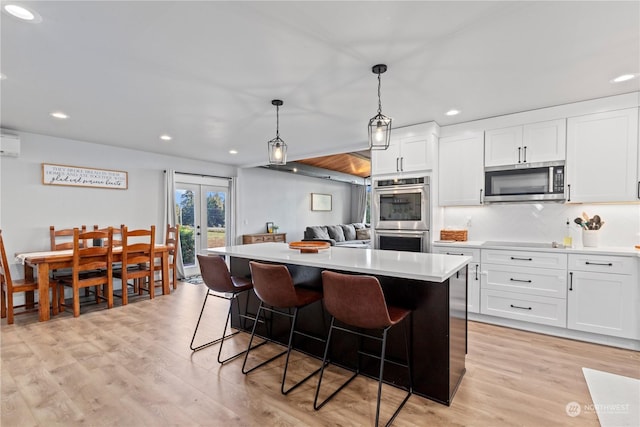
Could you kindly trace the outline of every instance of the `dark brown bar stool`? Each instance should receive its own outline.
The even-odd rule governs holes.
[[[255,321],[242,369],[244,375],[286,354],[286,358],[281,388],[281,393],[286,395],[319,372],[319,368],[285,391],[285,384],[289,358],[291,352],[294,333],[323,342],[326,340],[295,330],[298,310],[322,299],[322,292],[296,287],[287,267],[283,265],[265,264],[251,261],[250,266],[254,290],[260,301],[259,307],[256,318],[260,318],[260,313],[266,311],[291,318],[291,323],[288,344],[286,350],[255,366],[246,371],[246,366],[249,352],[255,348],[251,346],[255,335],[256,325],[259,323]],[[274,342],[267,338],[265,342]],[[287,308],[288,312],[280,311]],[[289,310],[293,308],[293,315]]]
[[[231,276],[223,257],[215,256],[197,255],[198,260],[203,280],[208,289],[207,290],[202,307],[193,335],[190,345],[190,349],[195,352],[207,347],[220,343],[218,355],[218,362],[223,364],[245,353],[245,350],[234,355],[221,360],[221,356],[224,340],[238,334],[240,330],[227,335],[226,332],[229,324],[234,302],[235,300],[238,313],[243,321],[243,328],[247,329],[244,321],[248,318],[255,321],[255,318],[241,314],[240,309],[239,302],[237,298],[239,294],[251,290],[253,286],[250,279],[242,277]],[[223,332],[221,337],[201,345],[194,347],[194,342],[203,313],[209,296],[212,296],[229,300],[229,308]],[[227,297],[223,294],[231,294]]]
[[[407,329],[403,327],[407,360],[406,364],[398,363],[385,358],[388,330],[399,323],[410,315],[411,310],[387,305],[384,296],[380,283],[376,277],[361,275],[350,275],[327,271],[323,271],[322,276],[325,308],[332,315],[330,329],[326,343],[322,366],[314,400],[314,409],[320,409],[359,374],[359,365],[360,355],[366,355],[380,360],[375,426],[379,423],[380,402],[385,362],[393,363],[401,366],[407,367],[409,376],[409,386],[408,393],[386,425],[390,425],[412,394],[412,378]],[[339,330],[374,340],[381,341],[381,351],[380,356],[358,351],[358,367],[353,375],[335,391],[318,405],[318,399],[323,375],[327,360],[333,330]],[[363,333],[357,330],[342,327],[335,324],[336,319],[346,325],[355,328],[371,330],[382,330],[382,336]]]

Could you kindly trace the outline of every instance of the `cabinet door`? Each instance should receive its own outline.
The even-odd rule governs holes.
[[[424,171],[432,169],[430,151],[429,149],[430,145],[428,136],[413,136],[415,137],[400,138],[400,171],[405,172],[409,172]]]
[[[439,189],[439,205],[447,206],[481,205],[484,191],[483,144],[483,136],[481,133],[462,136],[439,138],[439,177],[438,181]]]
[[[525,162],[530,163],[566,160],[566,120],[562,119],[525,125],[523,129],[523,158]]]
[[[485,132],[485,167],[509,165],[523,162],[524,156],[522,149],[523,127],[520,126],[490,130]]]
[[[640,335],[636,310],[638,291],[632,275],[622,275],[576,271],[571,271],[569,279],[568,304],[568,328],[578,330],[625,338],[638,339]]]
[[[638,200],[638,109],[633,108],[569,118],[567,124],[567,161],[566,166],[567,202],[618,202]]]
[[[392,139],[389,148],[386,150],[371,150],[372,173],[373,175],[392,174],[399,172],[400,168],[400,141]]]

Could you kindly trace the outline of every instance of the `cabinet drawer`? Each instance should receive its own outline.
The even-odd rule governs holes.
[[[570,254],[568,265],[570,270],[597,272],[624,274],[633,274],[637,267],[637,259],[633,257],[610,256],[602,255],[576,254]]]
[[[263,241],[266,242],[273,242],[275,239],[273,235],[266,235],[264,236],[263,237]]]
[[[481,313],[484,314],[559,327],[566,327],[566,300],[562,299],[545,297],[534,295],[525,295],[517,293],[499,291],[488,289],[482,289],[481,294]]]
[[[524,251],[519,251],[483,249],[481,253],[481,260],[482,264],[487,263],[520,266],[566,269],[567,263],[567,255],[559,253]]]
[[[516,292],[531,295],[537,295],[558,298],[566,298],[567,286],[567,278],[565,270],[516,266],[493,264],[482,264],[482,279],[481,283],[482,289],[490,289],[504,291]]]
[[[250,238],[251,242],[256,243],[263,242],[265,241],[264,236],[253,236]]]
[[[284,235],[277,234],[279,235],[273,235],[274,240],[272,241],[279,242],[284,242],[285,240]]]
[[[480,262],[480,249],[455,247],[451,246],[450,247],[434,246],[433,249],[433,253],[452,255],[463,256],[469,256],[473,258],[472,261],[477,263]]]

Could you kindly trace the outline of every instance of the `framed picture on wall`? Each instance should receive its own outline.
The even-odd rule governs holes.
[[[329,194],[311,193],[311,211],[332,211],[332,196]]]
[[[274,223],[272,222],[268,222],[267,221],[266,226],[267,233],[272,233],[274,232],[273,225],[274,227]]]

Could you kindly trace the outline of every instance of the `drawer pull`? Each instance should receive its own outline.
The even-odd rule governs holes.
[[[446,252],[447,255],[451,255],[464,256],[464,254],[462,253],[452,253]]]
[[[513,308],[521,309],[526,310],[532,310],[532,307],[524,307],[518,306],[511,304],[510,303],[510,307]]]
[[[526,280],[510,278],[510,281],[519,282],[528,283],[532,283],[532,280]]]
[[[531,258],[526,258],[514,257],[510,257],[511,260],[516,260],[529,261],[533,261],[533,259]]]
[[[586,261],[585,264],[588,265],[608,266],[613,266],[613,264],[611,263],[599,263]]]

